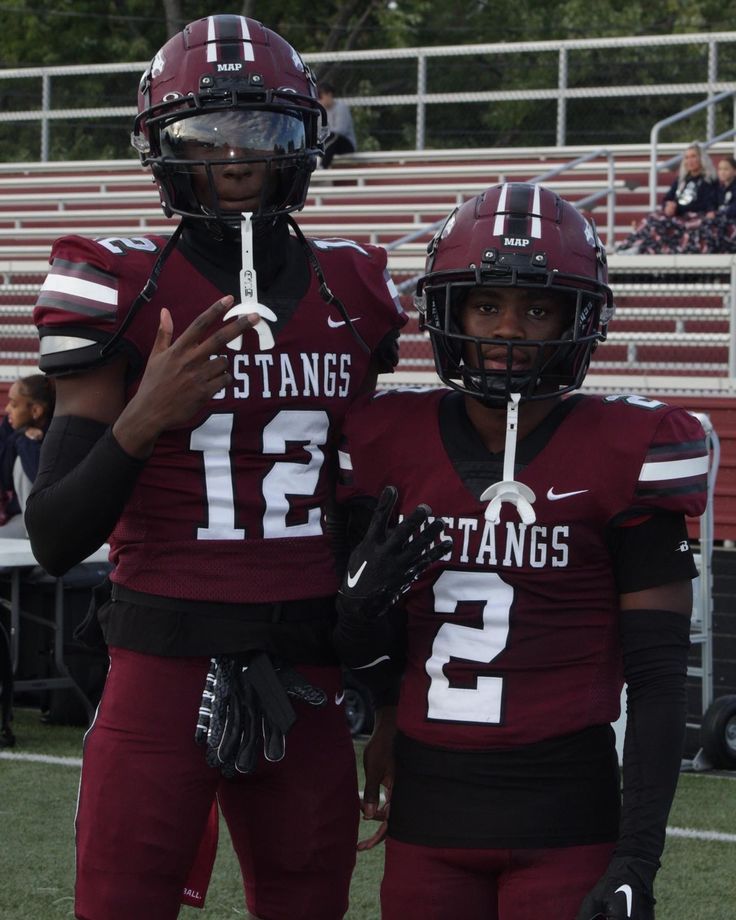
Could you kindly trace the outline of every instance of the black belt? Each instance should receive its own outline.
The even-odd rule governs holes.
[[[114,582],[112,583],[112,601],[134,604],[140,606],[202,616],[212,616],[226,619],[265,622],[295,622],[315,620],[330,620],[334,615],[334,596],[265,603],[212,603],[204,601],[195,601],[150,594],[133,590]]]

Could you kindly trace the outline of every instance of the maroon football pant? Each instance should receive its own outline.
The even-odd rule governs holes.
[[[381,890],[382,920],[527,920],[575,920],[582,900],[604,872],[612,855],[614,843],[553,849],[468,849],[424,847],[405,843],[388,838],[386,842],[385,872]]]
[[[213,799],[217,797],[241,865],[249,911],[264,920],[340,920],[347,910],[349,885],[354,862],[359,811],[354,751],[342,706],[334,703],[342,682],[338,668],[299,667],[305,677],[328,693],[328,705],[320,710],[296,701],[297,721],[286,738],[286,757],[277,764],[261,760],[255,773],[227,781],[205,762],[204,749],[194,743],[194,732],[209,659],[158,657],[112,648],[110,670],[96,720],[86,736],[77,817],[76,917],[82,920],[169,920],[177,917],[184,883],[204,832]]]

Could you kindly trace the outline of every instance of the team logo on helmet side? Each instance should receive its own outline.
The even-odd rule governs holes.
[[[297,69],[303,72],[305,71],[305,66],[303,61],[301,57],[298,53],[293,47],[294,46],[289,45],[290,50],[292,59],[294,64]]]
[[[166,65],[166,59],[162,49],[160,49],[152,60],[150,67],[150,77],[154,79],[161,75]]]
[[[457,209],[450,216],[442,228],[440,234],[440,238],[443,239],[447,237],[452,231],[455,225],[456,221]]]

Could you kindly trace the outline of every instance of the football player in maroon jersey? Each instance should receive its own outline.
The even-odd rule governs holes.
[[[600,396],[578,394],[595,346],[603,340],[614,308],[603,247],[590,221],[548,189],[521,183],[494,187],[453,211],[430,246],[425,275],[418,282],[416,304],[432,344],[438,374],[448,388],[381,392],[356,405],[348,415],[341,448],[342,498],[359,524],[369,502],[381,496],[368,533],[352,553],[341,590],[336,641],[344,658],[382,703],[366,763],[365,816],[383,818],[387,810],[378,807],[379,782],[390,793],[382,903],[384,920],[412,917],[473,920],[594,920],[652,920],[654,883],[680,764],[685,728],[685,686],[694,565],[684,520],[705,510],[708,461],[703,429],[686,411],[638,395]],[[390,523],[393,503],[406,521],[420,502],[427,520],[440,519],[453,544],[440,563],[419,574],[399,603],[384,594],[380,570],[387,544],[405,539]],[[624,680],[628,688],[622,800],[613,730]],[[399,674],[398,708],[388,705]],[[382,838],[384,826],[365,846]]]
[[[49,572],[61,573],[109,539],[113,564],[111,596],[97,611],[112,662],[99,711],[86,740],[77,819],[76,916],[88,920],[164,920],[178,916],[180,899],[202,906],[202,885],[184,882],[198,851],[205,830],[216,798],[224,815],[244,874],[248,915],[268,920],[337,920],[345,914],[357,832],[357,788],[353,749],[341,703],[341,670],[330,641],[339,576],[324,521],[334,488],[337,434],[349,404],[396,364],[398,331],[405,319],[388,276],[384,250],[346,240],[306,240],[290,213],[302,208],[327,128],[312,72],[286,40],[257,22],[234,14],[194,21],[161,48],[142,77],[132,143],[152,172],[165,213],[181,218],[172,235],[93,239],[71,236],[57,241],[35,311],[43,370],[58,379],[58,400],[27,517],[35,554]]]

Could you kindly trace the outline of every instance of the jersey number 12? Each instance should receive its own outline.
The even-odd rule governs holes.
[[[264,538],[318,536],[322,534],[321,512],[316,500],[309,510],[305,521],[290,524],[286,522],[289,509],[289,496],[315,496],[324,459],[322,447],[327,441],[329,426],[328,414],[322,410],[280,410],[264,428],[262,438],[262,452],[267,455],[285,455],[289,444],[301,443],[308,456],[307,462],[276,460],[263,478],[262,491],[265,507],[262,524]],[[235,508],[234,479],[231,461],[231,450],[234,413],[212,414],[191,433],[190,450],[202,452],[208,513],[206,526],[197,528],[197,540],[237,540],[245,538],[245,530],[235,526]]]

